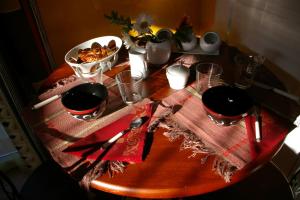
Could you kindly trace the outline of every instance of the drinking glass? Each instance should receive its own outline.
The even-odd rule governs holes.
[[[116,75],[116,80],[123,102],[129,105],[141,100],[142,98],[142,86],[143,74],[140,72],[136,71],[133,73],[132,74],[131,70],[126,70],[121,72]]]
[[[209,88],[222,84],[221,75],[223,72],[223,68],[219,65],[215,63],[200,63],[196,65],[196,90],[197,90],[199,94],[203,94],[203,92]]]
[[[257,72],[257,68],[263,64],[265,60],[265,57],[260,55],[252,56],[254,55],[237,55],[236,57],[235,55],[234,61],[236,65],[237,69],[236,71],[238,72],[237,77],[235,81],[235,85],[240,88],[242,89],[246,89],[250,87],[251,87],[252,84],[256,73]]]

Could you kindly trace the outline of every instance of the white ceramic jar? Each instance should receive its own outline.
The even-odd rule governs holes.
[[[169,82],[170,87],[173,89],[178,90],[183,89],[186,85],[190,72],[188,68],[180,64],[175,64],[170,66],[169,66],[166,71],[166,75]]]
[[[216,52],[219,48],[221,44],[221,40],[218,34],[219,33],[213,32],[206,32],[200,39],[200,45],[201,49],[205,52],[210,53]]]
[[[169,40],[166,40],[162,42],[153,42],[149,41],[146,43],[147,61],[152,64],[157,65],[163,64],[167,62],[169,60],[171,53],[171,44]]]
[[[180,44],[181,42],[182,50],[185,51],[189,51],[193,49],[197,46],[197,37],[193,34],[192,33],[189,37],[190,41],[189,42],[185,42],[181,41]]]

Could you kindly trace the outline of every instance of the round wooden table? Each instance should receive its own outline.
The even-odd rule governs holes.
[[[177,140],[171,143],[166,137],[162,135],[162,130],[159,129],[149,138],[152,142],[150,150],[146,157],[144,162],[136,164],[129,164],[124,172],[116,174],[114,177],[109,177],[108,172],[90,183],[91,187],[95,189],[119,195],[143,198],[172,198],[192,196],[201,194],[205,194],[228,186],[238,182],[244,179],[255,171],[265,163],[269,161],[280,148],[281,145],[274,146],[270,150],[268,154],[260,155],[256,159],[234,174],[230,183],[226,183],[223,178],[214,172],[211,167],[213,164],[214,156],[209,156],[203,165],[200,160],[206,155],[188,158],[191,153],[190,151],[179,151],[181,140]],[[160,100],[175,92],[175,90],[170,89],[165,74],[164,66],[150,66],[150,75],[145,81],[145,96],[155,100]],[[220,56],[199,56],[201,61],[212,61],[221,64],[225,70],[225,78],[230,81],[234,70],[232,60],[233,52],[227,47],[222,47]],[[44,82],[43,87],[46,88],[55,80],[65,77],[73,73],[68,66],[64,64]],[[118,63],[124,63],[106,72],[106,75],[113,77],[117,73],[129,67],[127,61],[121,59]],[[292,125],[286,120],[286,125],[289,129]]]

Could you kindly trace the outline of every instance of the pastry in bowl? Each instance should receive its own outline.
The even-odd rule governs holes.
[[[122,41],[119,37],[113,36],[103,36],[101,37],[95,38],[82,43],[72,48],[65,56],[65,60],[69,65],[74,70],[76,75],[80,77],[88,78],[96,76],[99,74],[100,70],[105,71],[113,66],[117,62],[118,58],[118,52],[122,45]]]
[[[61,101],[63,105],[67,112],[77,119],[87,121],[91,120],[96,119],[102,115],[106,108],[108,100],[108,92],[107,88],[103,85],[99,83],[85,83],[74,87],[69,90],[62,95]]]

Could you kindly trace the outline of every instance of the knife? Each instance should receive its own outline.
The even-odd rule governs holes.
[[[33,104],[32,110],[35,110],[40,108],[48,104],[57,99],[61,98],[62,95],[60,94],[56,95],[55,95],[49,98],[34,105]]]
[[[262,88],[267,90],[271,90],[276,93],[280,95],[284,96],[298,103],[299,105],[300,101],[300,97],[289,93],[277,88],[275,88],[273,87],[260,82],[254,81],[253,82],[254,85]]]
[[[255,117],[255,136],[256,142],[260,142],[262,139],[261,127],[261,123],[260,108],[259,109],[256,105],[254,108],[254,113],[253,113]]]
[[[57,99],[61,98],[62,96],[65,92],[61,93],[63,94],[58,94],[50,97],[50,98],[44,100],[34,105],[33,105],[31,109],[34,110],[38,109],[56,100]],[[114,81],[115,82],[111,83],[107,86],[105,87],[108,89],[115,86],[116,85],[118,84]]]

